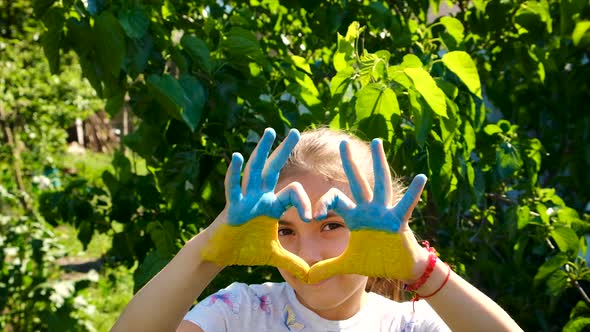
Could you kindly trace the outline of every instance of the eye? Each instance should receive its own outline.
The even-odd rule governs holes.
[[[285,236],[292,235],[294,234],[293,230],[292,230],[288,228],[281,228],[279,229],[278,230],[278,236]]]
[[[322,226],[322,231],[329,231],[344,227],[345,227],[343,224],[334,222],[330,222],[325,224]]]

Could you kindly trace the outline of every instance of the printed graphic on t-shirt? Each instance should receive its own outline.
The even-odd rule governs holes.
[[[305,326],[301,323],[296,320],[296,316],[291,307],[287,304],[286,304],[284,308],[284,323],[287,328],[291,331],[293,332],[297,332],[303,329]]]
[[[271,313],[271,304],[272,306],[271,298],[269,294],[266,294],[262,295],[256,295],[255,298],[257,302],[253,305],[254,310],[260,309],[268,315],[272,314]]]
[[[214,305],[218,300],[226,304],[234,314],[239,314],[239,304],[237,300],[237,295],[231,292],[221,291],[211,295],[205,300],[203,304],[210,307]]]

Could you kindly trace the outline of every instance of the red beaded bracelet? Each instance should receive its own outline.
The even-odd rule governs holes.
[[[418,289],[426,282],[433,271],[437,260],[437,254],[435,249],[429,245],[429,241],[423,241],[425,248],[429,251],[428,264],[424,272],[420,278],[412,284],[408,285],[404,285],[404,289],[407,291],[415,291]]]
[[[448,271],[446,276],[444,280],[437,290],[428,295],[423,295],[425,296],[420,295],[417,293],[415,293],[415,295],[413,299],[413,301],[416,301],[422,298],[429,298],[437,294],[446,284],[449,279],[451,272],[451,268],[447,263]]]

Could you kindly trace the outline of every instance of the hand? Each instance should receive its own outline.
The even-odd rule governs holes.
[[[226,196],[227,206],[213,224],[210,245],[203,252],[203,258],[221,266],[234,265],[270,265],[286,269],[301,280],[306,280],[309,267],[304,260],[284,249],[280,244],[278,238],[278,219],[290,206],[295,206],[303,220],[311,220],[311,203],[301,184],[292,182],[275,195],[274,191],[278,180],[280,171],[300,137],[298,130],[291,130],[286,138],[268,159],[268,156],[275,138],[274,130],[267,128],[245,167],[243,183],[240,185],[240,174],[244,158],[238,153],[234,153],[225,178]]]
[[[352,159],[348,141],[341,142],[340,149],[343,166],[356,204],[338,189],[332,188],[317,202],[315,219],[324,219],[329,209],[333,210],[343,218],[351,232],[348,246],[340,256],[319,262],[313,265],[309,272],[309,283],[315,283],[337,274],[358,274],[375,277],[384,277],[402,280],[413,280],[418,278],[421,272],[417,266],[422,264],[427,253],[417,242],[408,226],[408,222],[424,188],[426,177],[422,174],[415,177],[407,191],[398,204],[392,207],[392,182],[381,140],[375,139],[371,144],[375,183],[373,192],[357,166]]]

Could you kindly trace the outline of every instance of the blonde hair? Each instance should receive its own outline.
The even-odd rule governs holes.
[[[291,178],[310,172],[322,175],[330,184],[335,182],[348,185],[348,181],[342,165],[339,149],[340,141],[348,140],[355,163],[364,171],[364,176],[373,188],[374,180],[372,158],[369,144],[355,136],[346,132],[324,128],[302,131],[300,140],[292,152],[286,164],[281,170],[280,178]],[[396,301],[404,301],[402,282],[398,280],[382,278],[369,277],[365,291],[371,291],[382,295]],[[392,173],[393,204],[400,200],[403,193],[403,186]]]

